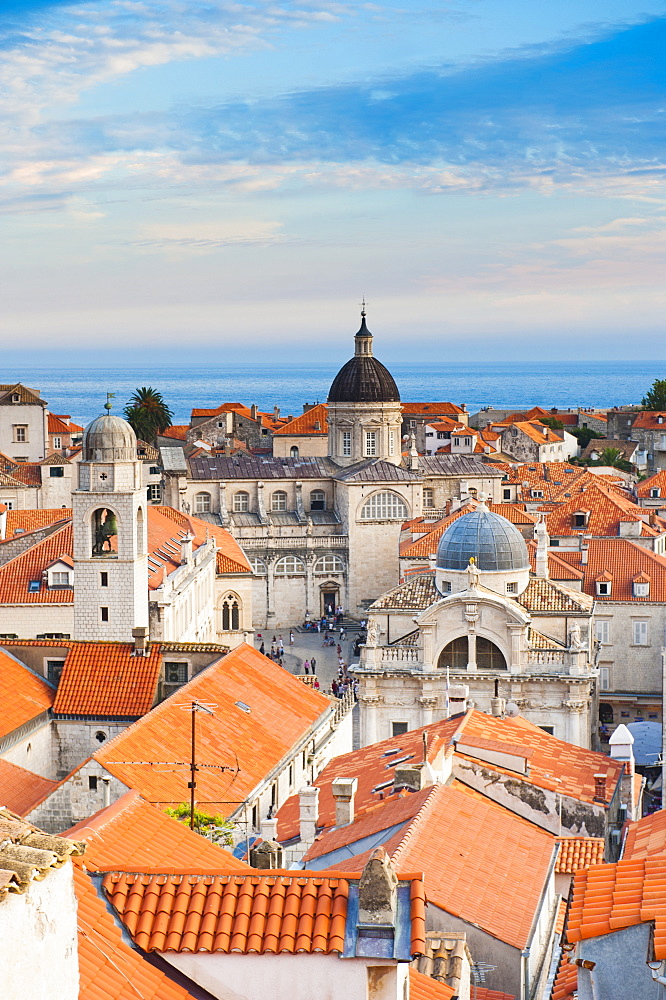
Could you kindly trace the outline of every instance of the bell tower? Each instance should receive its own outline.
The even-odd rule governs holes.
[[[85,640],[132,641],[132,628],[148,627],[147,501],[142,479],[142,463],[138,460],[136,435],[128,422],[110,413],[111,403],[106,402],[107,413],[97,418],[86,428],[83,438],[83,454],[78,466],[78,486],[72,493],[74,572],[74,639]]]

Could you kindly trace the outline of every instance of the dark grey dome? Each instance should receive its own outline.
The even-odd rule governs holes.
[[[355,337],[355,356],[340,369],[331,386],[328,396],[328,403],[345,402],[400,402],[400,396],[396,383],[387,368],[372,355],[372,335],[366,325],[365,315],[362,314],[361,326]]]
[[[137,457],[137,441],[135,433],[130,424],[121,417],[107,413],[98,417],[87,426],[84,432],[82,446],[84,461],[108,462],[119,461],[135,461]]]
[[[465,571],[472,556],[475,560],[477,568],[481,571],[508,571],[529,569],[529,557],[525,541],[519,530],[507,519],[481,505],[477,510],[461,516],[445,531],[440,541],[437,554],[437,568]]]

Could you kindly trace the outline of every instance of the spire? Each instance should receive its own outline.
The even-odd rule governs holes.
[[[368,329],[366,323],[366,304],[364,298],[361,305],[361,326],[355,336],[355,356],[360,356],[371,357],[373,353],[372,348],[372,335]]]
[[[107,392],[107,401],[104,405],[104,408],[109,414],[111,410],[113,405],[111,401],[115,398],[116,393]]]

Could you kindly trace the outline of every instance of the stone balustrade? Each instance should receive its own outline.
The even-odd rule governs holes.
[[[238,533],[236,537],[238,541],[246,551],[254,550],[281,549],[289,550],[309,548],[313,549],[324,548],[347,549],[348,545],[348,535],[322,536],[318,535],[304,536],[279,536],[243,537]]]

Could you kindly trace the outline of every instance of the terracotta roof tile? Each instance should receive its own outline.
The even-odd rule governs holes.
[[[389,609],[408,609],[423,610],[442,598],[434,585],[434,573],[428,572],[413,577],[403,584],[385,594],[371,605],[369,611],[375,611]]]
[[[104,900],[98,895],[91,879],[77,860],[74,864],[74,884],[78,907],[78,953],[80,982],[79,1000],[137,1000],[138,995],[144,1000],[190,1000],[191,994],[188,989],[175,983],[148,962],[124,939],[121,928],[117,925]]]
[[[72,555],[72,529],[70,520],[44,539],[35,543],[31,548],[13,558],[0,567],[0,603],[7,604],[73,604],[73,589],[50,589],[42,582],[42,573],[49,564],[63,555]],[[33,592],[29,591],[29,584],[33,581],[39,582],[39,588]]]
[[[147,656],[135,656],[133,643],[99,642],[72,642],[64,664],[53,708],[54,714],[99,717],[136,718],[150,711],[155,699],[162,665],[161,646],[156,643],[150,644]]]
[[[551,550],[548,551],[548,568],[551,579],[558,582],[565,581],[581,581],[584,577],[584,573],[569,562],[557,555]],[[532,572],[536,573],[536,557],[537,547],[536,542],[528,540],[527,545]]]
[[[597,539],[588,539],[588,562],[583,566],[580,561],[580,550],[560,551],[560,558],[583,573],[583,590],[600,603],[604,602],[629,601],[639,603],[666,602],[666,558],[650,551],[636,542],[625,538],[611,538]],[[648,595],[644,597],[636,597],[632,591],[636,576],[649,577],[650,587]],[[611,595],[597,595],[596,582],[607,572],[612,582]]]
[[[532,578],[524,592],[516,598],[517,602],[530,612],[552,612],[560,614],[573,614],[590,613],[595,600],[586,594],[572,590],[560,583],[551,580]]]
[[[327,408],[326,404],[318,404],[274,431],[275,436],[284,435],[311,435],[315,434],[326,435],[328,431]]]
[[[537,421],[533,422],[527,421],[511,421],[512,428],[516,428],[524,434],[534,442],[543,445],[564,440],[563,432],[555,430]],[[492,425],[495,428],[499,425]]]
[[[623,860],[614,864],[592,866],[577,873],[574,877],[573,895],[568,917],[567,934],[570,941],[575,942],[611,933],[616,930],[648,922],[655,922],[654,947],[655,957],[659,960],[666,960],[666,855],[651,858]]]
[[[651,857],[658,855],[666,855],[666,811],[658,809],[658,811],[629,824],[627,828],[626,837],[622,857],[626,860]]]
[[[653,537],[662,533],[662,529],[653,527],[645,522],[648,516],[646,511],[612,488],[598,481],[600,477],[595,477],[595,481],[588,484],[586,490],[571,498],[548,513],[546,520],[548,531],[551,537],[587,534],[598,537],[620,536],[620,522],[641,522],[640,534],[647,537]],[[583,512],[590,514],[584,527],[576,528],[573,524],[573,514]]]
[[[172,438],[176,440],[185,441],[187,436],[187,432],[190,428],[189,425],[171,425],[171,426],[162,431],[159,436],[162,437]]]
[[[550,870],[554,848],[553,836],[455,780],[451,785],[436,785],[413,821],[387,841],[384,846],[396,870],[421,870],[425,872],[425,891],[429,902],[514,947],[523,948],[528,941],[532,925]],[[367,851],[337,865],[340,871],[357,869],[366,862]]]
[[[464,514],[474,511],[478,505],[476,501],[470,499],[463,507],[437,522],[430,531],[413,541],[408,540],[400,545],[400,558],[427,558],[437,552],[439,542],[443,534],[454,521]],[[488,508],[493,512],[499,514],[517,525],[534,525],[537,521],[537,516],[525,511],[521,505],[505,503],[500,504],[488,503]]]
[[[473,1000],[516,1000],[515,996],[506,993],[502,991],[497,991],[481,986],[476,986],[472,992]]]
[[[465,412],[463,408],[450,402],[423,402],[407,403],[403,402],[401,405],[403,414],[421,415],[425,416],[451,414],[456,415]]]
[[[574,874],[580,869],[602,863],[604,859],[605,844],[603,838],[577,837],[561,837],[556,839],[560,846],[555,868],[556,873]]]
[[[165,753],[164,733],[169,732],[169,759],[188,761],[190,750],[190,714],[182,708],[193,700],[216,704],[213,716],[199,715],[197,738],[201,764],[228,765],[232,773],[203,768],[197,776],[197,798],[207,811],[229,815],[310,730],[323,714],[332,712],[329,699],[304,685],[296,678],[248,645],[243,644],[194,676],[190,682],[98,750],[94,756],[105,768],[152,803],[175,806],[186,798],[189,772],[176,768],[169,770],[150,767],[150,761],[163,761]],[[250,712],[245,711],[238,703],[248,705]],[[146,763],[121,763],[128,760]]]
[[[348,893],[348,879],[325,873],[273,871],[269,874],[179,874],[149,875],[112,872],[104,876],[103,885],[105,893],[136,944],[146,952],[157,951],[258,954],[343,953]]]
[[[3,807],[20,816],[25,816],[56,787],[57,783],[0,758],[0,808]]]
[[[0,648],[0,704],[2,708],[0,715],[0,737],[6,736],[14,730],[50,709],[55,697],[55,688],[37,675],[5,651]]]
[[[662,429],[666,428],[666,412],[662,411],[642,411],[637,414],[632,426],[635,428],[654,429]]]
[[[409,968],[409,994],[410,1000],[450,1000],[455,994],[454,988],[442,982],[439,982],[413,968]]]
[[[6,537],[11,538],[17,531],[21,534],[35,530],[62,521],[70,520],[72,515],[72,508],[56,508],[58,509],[24,510],[9,509],[7,513],[6,526]]]
[[[571,962],[568,954],[563,952],[560,962],[552,990],[550,1000],[574,1000],[577,995],[578,979],[577,975],[578,967]]]
[[[209,537],[213,538],[218,548],[216,573],[251,573],[252,569],[244,552],[230,532],[220,526],[202,520],[194,516],[187,516],[171,507],[154,505],[149,508],[149,545],[154,554],[159,547],[162,553],[159,558],[167,567],[167,573],[180,566],[180,554],[173,553],[172,561],[164,557],[170,550],[164,548],[164,541],[171,541],[172,546],[176,544],[173,530],[166,526],[166,521],[175,523],[180,530],[190,531],[194,536],[193,546],[195,550]],[[154,571],[155,583],[161,575],[160,571]]]
[[[659,496],[666,498],[666,468],[656,473],[652,476],[638,483],[635,488],[638,497],[645,498],[650,497],[652,489],[659,489]]]
[[[147,870],[181,868],[208,870],[235,870],[247,872],[249,867],[223,848],[214,844],[185,825],[150,804],[135,791],[129,791],[114,803],[79,823],[66,832],[66,836],[86,843],[85,864],[89,871],[130,870]]]

